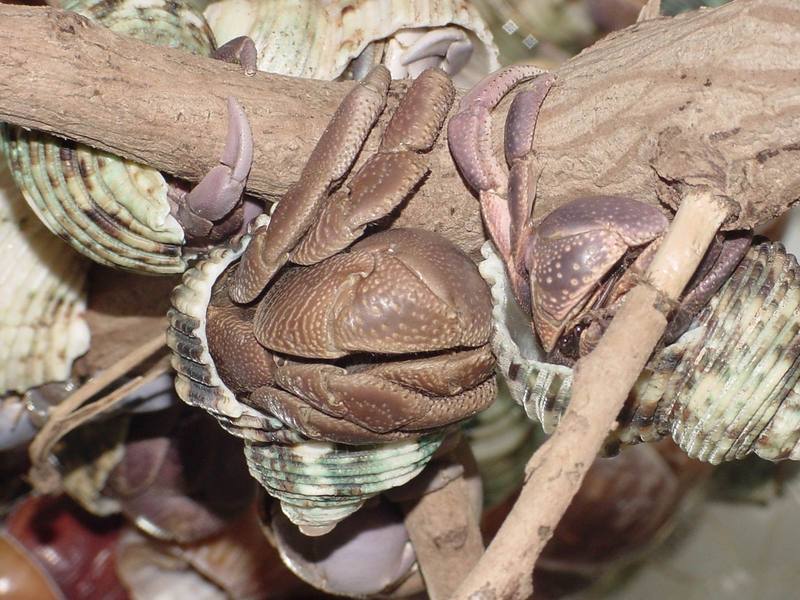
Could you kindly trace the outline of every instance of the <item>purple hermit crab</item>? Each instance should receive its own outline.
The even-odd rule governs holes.
[[[378,151],[348,178],[362,146],[384,108],[390,73],[379,65],[347,95],[314,149],[298,181],[277,205],[271,216],[258,216],[247,236],[211,253],[185,274],[183,284],[174,291],[168,342],[175,352],[176,386],[183,400],[211,411],[225,428],[246,440],[245,453],[252,474],[279,500],[286,515],[308,534],[324,533],[378,492],[404,483],[421,471],[453,426],[488,406],[495,398],[494,359],[489,344],[492,326],[490,295],[473,262],[446,240],[426,230],[394,229],[371,234],[354,244],[371,224],[388,215],[424,181],[428,169],[424,153],[432,147],[452,103],[453,87],[448,77],[436,68],[425,71],[411,84],[382,134]]]

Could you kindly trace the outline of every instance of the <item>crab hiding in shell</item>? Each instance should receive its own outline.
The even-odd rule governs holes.
[[[42,133],[9,126],[0,127],[0,148],[4,148],[15,179],[30,206],[46,226],[84,255],[101,264],[139,271],[162,274],[183,272],[194,251],[238,233],[253,211],[242,195],[252,159],[251,132],[244,112],[234,99],[228,98],[229,119],[228,138],[220,161],[195,188],[188,192],[182,182],[170,180],[154,169]],[[133,35],[153,44],[168,46],[233,62],[241,62],[248,73],[255,73],[255,52],[251,41],[236,39],[215,50],[214,36],[202,17],[183,0],[169,1],[115,0],[111,3],[94,0],[66,0],[54,3],[60,8],[75,11],[121,34]]]
[[[463,98],[460,113],[450,120],[449,135],[451,150],[465,178],[480,192],[481,207],[493,244],[485,244],[481,272],[493,288],[495,330],[493,347],[514,396],[548,432],[555,428],[569,401],[572,372],[567,366],[592,349],[627,292],[637,282],[666,227],[667,221],[658,209],[627,198],[601,197],[577,199],[553,211],[534,229],[531,216],[537,170],[532,144],[536,116],[553,79],[530,67],[512,67],[488,78]],[[797,416],[798,295],[797,262],[780,244],[761,243],[753,247],[749,232],[718,239],[702,261],[672,315],[664,338],[640,377],[607,442],[610,450],[624,443],[650,442],[669,434],[689,456],[714,463],[741,458],[751,452],[772,460],[800,458],[800,421]],[[518,81],[535,77],[532,88],[515,96],[506,121],[505,152],[510,168],[509,178],[491,154],[490,110]],[[530,321],[539,339],[530,334]]]
[[[559,207],[534,227],[532,217],[538,166],[534,157],[533,140],[539,109],[556,78],[532,66],[511,66],[487,77],[462,99],[459,112],[449,121],[448,138],[454,158],[467,182],[479,192],[482,214],[491,238],[505,264],[516,301],[531,317],[533,326],[551,361],[568,364],[592,350],[623,298],[646,269],[668,225],[668,220],[657,207],[627,197],[601,196],[578,198]],[[666,338],[676,338],[732,272],[750,245],[749,234],[717,239],[683,297]],[[533,78],[532,88],[517,93],[508,111],[505,128],[505,156],[509,169],[508,175],[495,157],[491,143],[491,110],[515,85]]]
[[[309,533],[323,533],[373,495],[413,478],[440,445],[447,428],[487,407],[495,398],[494,359],[490,349],[491,301],[484,283],[471,260],[447,241],[430,232],[398,229],[378,232],[353,245],[369,225],[391,213],[421,184],[428,170],[423,155],[433,146],[455,93],[448,77],[437,69],[426,70],[412,83],[382,134],[378,150],[343,184],[385,104],[390,79],[387,69],[377,66],[343,101],[311,155],[298,181],[277,205],[271,217],[258,217],[247,236],[227,249],[216,251],[185,274],[184,283],[174,291],[169,342],[176,354],[177,388],[182,399],[210,410],[228,430],[244,437],[250,471],[282,504],[284,512]]]

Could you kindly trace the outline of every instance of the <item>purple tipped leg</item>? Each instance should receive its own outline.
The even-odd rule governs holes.
[[[242,65],[246,75],[253,76],[257,71],[257,50],[252,39],[246,36],[240,36],[229,41],[221,46],[212,53],[212,58],[225,62]]]
[[[184,200],[185,205],[194,215],[212,222],[222,219],[236,207],[242,195],[252,162],[253,154],[253,144],[250,126],[244,111],[235,99],[228,97],[229,124],[226,142],[219,165],[213,167],[192,191],[188,193]]]

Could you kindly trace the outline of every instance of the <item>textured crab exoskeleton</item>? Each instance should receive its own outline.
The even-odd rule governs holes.
[[[228,99],[229,131],[221,160],[191,192],[184,191],[178,181],[170,182],[158,171],[82,145],[64,141],[49,135],[16,127],[0,127],[0,148],[4,147],[16,181],[30,206],[49,229],[95,262],[124,269],[161,274],[182,272],[195,250],[239,232],[245,218],[245,205],[241,198],[252,158],[252,138],[245,114],[235,100]],[[120,34],[132,35],[153,44],[179,47],[187,51],[242,63],[246,72],[254,72],[255,50],[252,41],[235,40],[214,51],[214,38],[203,18],[183,0],[147,2],[120,0],[111,3],[94,0],[63,0],[50,3],[78,12]]]
[[[223,424],[248,440],[246,453],[252,474],[280,501],[285,513],[308,533],[323,533],[373,495],[410,480],[425,466],[449,427],[485,408],[495,397],[494,360],[489,347],[492,301],[472,261],[449,242],[430,232],[398,229],[375,234],[349,248],[364,232],[367,225],[392,212],[421,183],[427,171],[423,154],[433,146],[453,98],[452,82],[439,70],[427,70],[411,85],[383,133],[377,153],[342,184],[384,105],[389,83],[388,72],[379,66],[347,95],[314,150],[298,182],[279,203],[270,218],[262,216],[235,251],[224,262],[200,263],[183,278],[189,284],[207,263],[216,286],[203,285],[206,311],[200,316],[188,302],[194,321],[173,312],[173,349],[177,349],[176,368],[181,374],[180,392],[193,403],[202,404],[205,397]],[[237,421],[246,413],[264,415],[266,428],[251,430]],[[177,334],[180,328],[197,332],[190,343]]]
[[[556,78],[533,67],[514,65],[488,77],[462,98],[459,112],[449,121],[448,136],[451,152],[467,182],[479,193],[483,218],[491,238],[505,264],[513,293],[520,306],[531,315],[532,323],[545,350],[551,353],[553,360],[569,362],[593,349],[620,300],[645,270],[669,221],[657,207],[629,198],[610,196],[581,197],[557,208],[534,228],[532,217],[539,168],[535,159],[533,141],[538,112]],[[682,332],[699,309],[724,282],[749,247],[749,239],[743,235],[718,245],[706,258],[700,279],[696,277],[668,334],[673,339]],[[491,111],[514,86],[533,77],[532,89],[519,92],[510,105],[506,121],[504,146],[509,175],[495,157],[491,141]],[[631,264],[623,263],[624,257],[637,255]]]

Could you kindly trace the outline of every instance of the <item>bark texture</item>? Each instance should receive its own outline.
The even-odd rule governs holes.
[[[534,140],[540,171],[534,217],[538,220],[562,203],[579,195],[615,193],[675,206],[687,188],[703,184],[742,208],[726,227],[754,226],[778,214],[800,196],[800,170],[796,169],[800,136],[800,6],[793,0],[740,0],[718,9],[643,22],[608,37],[558,69],[558,80],[544,104]],[[78,16],[47,8],[0,5],[0,120],[56,133],[142,162],[189,180],[198,180],[216,161],[223,145],[226,123],[225,98],[233,94],[243,104],[252,125],[257,148],[248,191],[263,197],[276,197],[290,186],[340,100],[352,84],[304,80],[260,73],[248,78],[235,66],[122,38]],[[476,201],[460,180],[442,137],[430,154],[432,172],[425,185],[406,205],[395,223],[437,230],[476,257],[484,236]],[[507,100],[495,113],[494,141],[500,149]],[[384,126],[406,84],[394,82],[390,102],[378,128]],[[366,146],[371,153],[378,138],[374,133]]]

